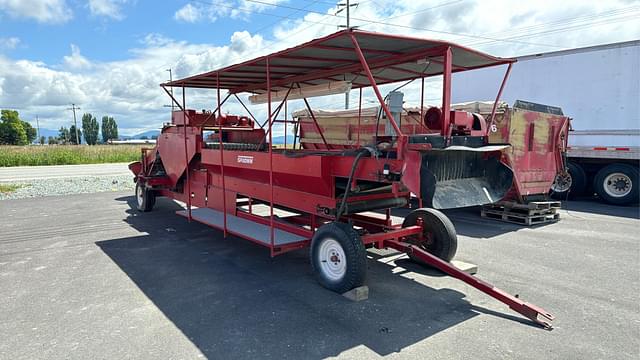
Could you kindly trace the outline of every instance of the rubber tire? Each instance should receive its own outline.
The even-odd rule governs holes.
[[[601,199],[610,204],[619,205],[625,205],[638,202],[639,193],[638,189],[640,185],[638,182],[639,177],[637,169],[629,165],[625,164],[614,163],[606,166],[599,170],[595,176],[593,185],[595,191]],[[607,176],[612,173],[616,173],[617,172],[623,173],[631,179],[632,187],[631,191],[626,196],[618,198],[608,195],[604,189],[604,181]]]
[[[136,182],[136,187],[135,194],[137,207],[138,211],[143,212],[148,212],[152,210],[155,204],[156,197],[154,191],[146,188],[140,181]],[[142,204],[138,203],[138,196],[140,191],[143,191],[143,195]]]
[[[565,200],[569,198],[574,198],[577,196],[583,195],[585,193],[587,186],[587,176],[585,172],[582,167],[578,164],[572,162],[568,162],[567,167],[569,174],[571,177],[572,183],[568,191],[560,192],[551,192],[551,197],[558,200]]]
[[[430,208],[421,208],[412,211],[403,221],[402,228],[412,226],[417,224],[417,219],[422,217],[424,229],[431,233],[434,240],[431,246],[420,244],[415,244],[442,260],[448,262],[452,260],[456,253],[457,249],[457,234],[454,226],[448,217],[438,210]],[[419,263],[423,263],[421,260],[409,254],[410,259]]]
[[[328,289],[341,294],[364,284],[366,277],[367,264],[366,251],[365,247],[361,240],[359,235],[349,224],[333,222],[321,226],[314,234],[311,244],[310,257],[312,269],[317,280],[322,286]],[[325,277],[321,270],[319,255],[319,250],[323,240],[327,238],[331,238],[337,241],[341,246],[345,254],[347,265],[345,275],[338,281],[333,281]]]

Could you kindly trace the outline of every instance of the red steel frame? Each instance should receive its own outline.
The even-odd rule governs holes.
[[[274,170],[281,172],[284,166],[290,176],[303,176],[308,169],[300,167],[296,162],[287,160],[278,152],[274,152],[272,144],[273,136],[271,130],[281,107],[286,105],[288,93],[277,108],[274,116],[271,103],[271,90],[287,84],[299,84],[315,78],[321,73],[327,78],[346,71],[366,75],[370,84],[359,84],[359,119],[361,110],[362,86],[371,86],[383,110],[397,135],[397,158],[386,161],[392,171],[401,171],[407,160],[408,142],[385,102],[371,69],[388,67],[389,59],[367,61],[364,52],[375,52],[371,49],[362,49],[355,35],[348,33],[354,49],[345,48],[345,51],[355,51],[360,64],[351,64],[335,69],[318,69],[282,79],[272,80],[272,74],[282,74],[287,72],[272,72],[272,68],[280,68],[270,64],[271,56],[266,56],[264,71],[266,76],[268,152],[251,152],[253,158],[263,159],[268,158],[268,166],[255,166],[251,169],[268,172],[268,185],[236,175],[225,175],[225,169],[238,172],[238,168],[229,167],[238,151],[224,150],[222,122],[218,122],[219,149],[201,150],[201,164],[219,169],[219,176],[206,170],[206,181],[205,199],[214,197],[213,188],[222,192],[223,231],[225,236],[232,234],[263,245],[264,243],[228,228],[227,214],[232,212],[235,216],[269,226],[269,249],[272,256],[303,247],[308,245],[316,228],[325,222],[333,220],[332,215],[321,213],[319,206],[328,209],[336,206],[335,198],[293,189],[275,182]],[[389,208],[384,219],[358,214],[346,215],[345,219],[369,232],[361,236],[362,243],[379,248],[392,248],[405,253],[410,253],[446,273],[459,279],[505,303],[514,310],[545,327],[551,327],[548,322],[538,320],[538,315],[551,321],[554,317],[542,309],[526,303],[484,282],[457,269],[450,264],[407,242],[408,237],[423,237],[423,228],[421,224],[404,228],[391,224]],[[158,186],[158,194],[187,202],[187,219],[192,220],[192,184],[199,184],[199,168],[190,162],[188,141],[196,141],[189,138],[186,123],[183,130],[185,165],[186,194],[168,190],[167,179],[153,179],[145,172],[148,168],[148,151],[143,149],[142,163],[139,178],[151,185]],[[449,112],[452,72],[470,69],[452,66],[452,48],[444,44],[433,48],[416,52],[391,54],[395,61],[413,61],[430,56],[443,56],[442,136],[451,135]],[[206,74],[216,78],[217,104],[216,111],[221,118],[223,104],[231,94],[236,98],[255,122],[255,118],[236,93],[257,90],[256,85],[238,86],[230,90],[223,102],[219,91],[224,85],[220,80],[220,73],[233,68],[233,66]],[[381,168],[377,159],[363,158],[359,164],[358,172],[360,178],[372,177]],[[331,158],[331,176],[346,177],[352,164],[352,159]],[[274,239],[276,228],[301,236],[306,240],[276,246]],[[163,83],[162,88],[192,124],[193,122],[186,110],[185,86],[184,81],[181,105]],[[288,222],[274,219],[275,206],[285,209],[293,209],[300,214],[288,218]],[[411,192],[401,188],[396,181],[392,186],[392,197],[409,199]],[[257,215],[253,211],[256,202],[269,204],[269,218]],[[330,149],[314,116],[307,99],[303,100],[326,147]],[[421,105],[424,97],[424,74],[406,70],[411,75],[408,79],[420,78],[422,82],[421,93]],[[360,196],[360,200],[372,201],[389,198],[389,194]],[[511,68],[511,61],[505,61],[509,66],[497,96],[499,98]],[[234,194],[235,209],[228,208],[227,193]],[[394,35],[375,34],[385,38],[404,39]],[[247,197],[243,203],[237,203],[237,196]],[[207,200],[203,203],[199,200],[195,206],[207,206]],[[248,209],[241,208],[238,204],[248,204]],[[360,145],[359,133],[356,144]],[[276,155],[279,161],[274,164]],[[190,85],[189,87],[207,87]]]

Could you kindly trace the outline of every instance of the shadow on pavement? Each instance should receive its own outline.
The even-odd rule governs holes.
[[[527,228],[535,228],[550,225],[545,224],[529,227],[483,218],[479,215],[481,211],[480,207],[469,207],[465,208],[445,210],[441,211],[453,222],[457,233],[460,235],[476,238],[487,239],[503,234],[516,231]],[[405,217],[414,209],[400,208],[393,210],[392,215],[400,217]]]
[[[235,237],[223,239],[220,232],[198,223],[190,223],[173,213],[181,207],[167,199],[159,198],[155,210],[150,213],[135,212],[134,197],[123,197],[116,200],[128,202],[131,208],[125,221],[147,235],[97,242],[98,246],[116,263],[147,296],[206,356],[214,358],[231,354],[247,357],[273,357],[310,358],[333,356],[362,345],[381,355],[393,353],[483,313],[518,321],[525,321],[517,317],[473,306],[464,299],[465,294],[449,289],[434,289],[392,272],[390,266],[377,261],[368,261],[370,298],[362,302],[352,302],[319,286],[313,277],[308,261],[307,250],[289,253],[272,259],[265,248]]]
[[[640,208],[638,204],[627,206],[622,206],[612,205],[592,200],[570,200],[568,201],[563,201],[562,206],[562,210],[560,210],[561,216],[566,215],[571,215],[566,213],[573,211],[579,212],[584,212],[596,214],[636,219],[640,219]]]
[[[458,234],[469,237],[482,239],[486,239],[510,232],[515,232],[524,229],[533,229],[551,226],[556,223],[549,223],[531,226],[525,226],[480,217],[481,207],[470,207],[465,208],[444,210],[443,211],[451,220],[454,224]],[[561,209],[557,210],[560,215],[560,222],[567,218],[573,217],[580,218],[580,213],[587,213],[637,219],[640,219],[640,209],[638,205],[628,206],[616,206],[592,200],[574,200],[562,201]],[[405,217],[412,209],[402,208],[393,210],[393,216]]]

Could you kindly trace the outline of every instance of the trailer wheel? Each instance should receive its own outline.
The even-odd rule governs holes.
[[[155,204],[155,192],[152,190],[147,188],[141,181],[137,181],[136,183],[135,196],[136,194],[137,207],[138,211],[144,212],[148,212],[152,210],[152,209]]]
[[[551,197],[560,200],[568,199],[567,197],[572,198],[581,195],[585,192],[587,185],[587,177],[585,172],[581,166],[572,162],[567,162],[567,172],[556,175],[551,188]]]
[[[600,198],[609,203],[617,205],[625,205],[638,201],[638,171],[631,166],[624,164],[611,164],[601,169],[596,175],[594,179],[594,187]]]
[[[326,288],[339,293],[343,293],[364,284],[366,273],[366,250],[357,232],[348,224],[333,222],[322,226],[314,234],[311,245],[311,265],[318,282]]]
[[[454,257],[457,250],[457,234],[454,226],[447,216],[435,209],[429,208],[421,208],[413,211],[404,219],[402,227],[406,227],[416,225],[421,218],[423,226],[423,236],[424,240],[420,241],[416,239],[407,238],[407,242],[411,243],[423,249],[444,261],[448,262]],[[409,256],[414,262],[423,263],[422,261],[410,254]]]

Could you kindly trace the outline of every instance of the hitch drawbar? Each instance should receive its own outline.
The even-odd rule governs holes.
[[[508,305],[511,309],[547,329],[553,329],[550,321],[554,321],[554,316],[543,309],[532,304],[527,303],[486,282],[481,280],[458,269],[449,263],[444,261],[416,246],[402,241],[394,240],[384,240],[385,247],[392,248],[405,253],[410,254],[417,258],[449,275],[462,281],[496,299]]]

